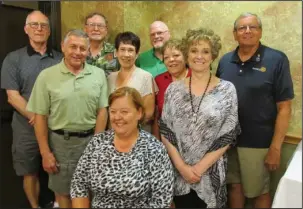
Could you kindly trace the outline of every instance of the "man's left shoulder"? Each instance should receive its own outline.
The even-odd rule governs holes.
[[[54,49],[52,49],[51,52],[52,52],[52,56],[56,59],[61,61],[62,57],[63,59],[63,54],[60,52]]]
[[[272,48],[265,45],[261,46],[263,47],[263,52],[265,56],[267,56],[272,59],[288,59],[287,55],[282,51],[277,49]]]
[[[108,42],[105,42],[104,45],[104,49],[105,53],[110,53],[114,52],[115,48],[114,45]]]

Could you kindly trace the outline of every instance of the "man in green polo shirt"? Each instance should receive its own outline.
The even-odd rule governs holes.
[[[100,13],[94,12],[85,17],[85,25],[84,29],[88,36],[90,41],[89,53],[87,57],[87,63],[98,67],[104,70],[107,77],[111,72],[119,71],[119,65],[116,57],[114,53],[115,49],[114,45],[107,42],[106,40],[108,33],[108,22],[105,16]]]
[[[81,155],[92,135],[105,130],[108,117],[106,107],[108,106],[107,89],[107,84],[105,74],[103,70],[94,66],[87,64],[85,60],[88,53],[89,41],[88,36],[82,30],[71,30],[65,37],[62,43],[62,51],[64,55],[64,59],[58,64],[46,69],[40,73],[36,81],[27,106],[27,111],[35,113],[35,132],[42,158],[43,169],[49,173],[49,188],[54,191],[58,200],[60,208],[71,208],[71,204],[69,192],[71,178],[78,161]]]
[[[136,66],[142,68],[142,69],[151,73],[153,77],[155,77],[160,74],[167,71],[165,64],[163,62],[163,56],[161,52],[161,49],[165,42],[169,40],[170,38],[170,34],[169,30],[167,26],[164,22],[160,21],[154,21],[150,26],[150,41],[153,48],[140,54],[136,61]]]

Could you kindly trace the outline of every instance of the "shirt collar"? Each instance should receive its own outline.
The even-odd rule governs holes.
[[[40,53],[35,51],[33,47],[32,48],[31,44],[28,44],[27,46],[27,50],[28,56],[31,56],[35,54],[39,54],[40,56]],[[47,46],[46,52],[45,54],[50,57],[54,58],[53,52],[50,46],[48,44]]]
[[[69,74],[68,73],[72,74],[67,67],[64,62],[64,57],[60,63],[60,71],[65,74]],[[91,74],[92,72],[91,68],[89,68],[87,63],[85,61],[83,71],[79,74],[88,75],[86,74]]]
[[[263,58],[264,52],[264,45],[260,44],[262,43],[260,41],[258,49],[256,51],[252,57],[246,61],[244,62],[261,62]],[[234,63],[241,63],[242,61],[240,59],[238,54],[239,46],[235,49],[234,53],[233,53],[230,61]]]

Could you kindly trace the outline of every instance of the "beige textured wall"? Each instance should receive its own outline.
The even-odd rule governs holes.
[[[84,17],[89,13],[95,11],[101,12],[108,18],[110,30],[110,35],[109,39],[112,43],[116,34],[121,31],[131,31],[137,34],[141,39],[142,45],[141,52],[151,47],[149,42],[148,29],[149,24],[155,20],[161,20],[167,23],[173,37],[177,38],[181,38],[189,28],[208,27],[214,30],[217,34],[221,36],[223,46],[219,56],[213,67],[216,69],[218,59],[225,53],[234,49],[237,45],[232,36],[232,29],[235,18],[241,13],[247,11],[257,13],[263,21],[263,34],[262,43],[271,47],[281,50],[286,53],[290,61],[291,69],[295,90],[295,98],[293,102],[293,107],[292,118],[288,133],[291,134],[302,136],[302,2],[288,1],[289,2],[257,1],[236,2],[226,1],[198,2],[176,1],[158,1],[154,2],[148,1],[81,1],[75,2],[63,1],[61,4],[62,26],[62,35],[64,35],[68,29],[75,28],[82,28]]]

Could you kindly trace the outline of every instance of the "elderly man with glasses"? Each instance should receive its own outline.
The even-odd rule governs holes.
[[[27,17],[24,29],[29,38],[29,44],[22,48],[9,53],[3,61],[1,72],[1,88],[5,89],[8,97],[8,101],[15,109],[12,122],[13,137],[12,152],[14,168],[18,176],[23,176],[23,187],[28,200],[32,208],[37,208],[40,188],[38,175],[41,162],[41,157],[39,151],[39,147],[35,135],[33,126],[35,122],[35,114],[26,110],[26,106],[32,91],[34,84],[39,73],[44,69],[59,63],[62,58],[61,54],[46,44],[50,34],[49,20],[44,14],[39,11],[32,11]]]
[[[245,197],[254,198],[254,208],[271,208],[271,199],[269,191],[270,187],[270,172],[277,170],[280,164],[282,146],[291,115],[291,101],[294,97],[294,93],[290,70],[289,61],[285,53],[261,44],[260,40],[262,36],[262,25],[261,20],[256,14],[248,13],[243,13],[235,20],[233,34],[235,39],[239,45],[235,50],[224,55],[221,59],[218,66],[217,76],[225,80],[231,81],[236,87],[239,103],[239,119],[242,131],[238,138],[238,142],[236,147],[229,150],[227,181],[230,185],[229,192],[229,200],[231,208],[243,208]]]
[[[153,48],[140,54],[136,61],[136,66],[141,68],[146,71],[149,72],[155,77],[158,75],[167,71],[166,67],[163,61],[163,56],[161,50],[161,49],[166,41],[167,42],[170,38],[170,34],[169,30],[167,26],[164,22],[160,21],[156,21],[151,24],[149,29],[150,37],[150,41]]]
[[[104,70],[107,77],[111,72],[116,72],[119,68],[117,59],[114,52],[115,49],[113,44],[107,42],[108,28],[108,22],[105,16],[100,13],[95,12],[86,16],[85,21],[85,25],[84,30],[87,34],[89,38],[90,42],[89,53],[87,57],[87,63],[98,67]]]

